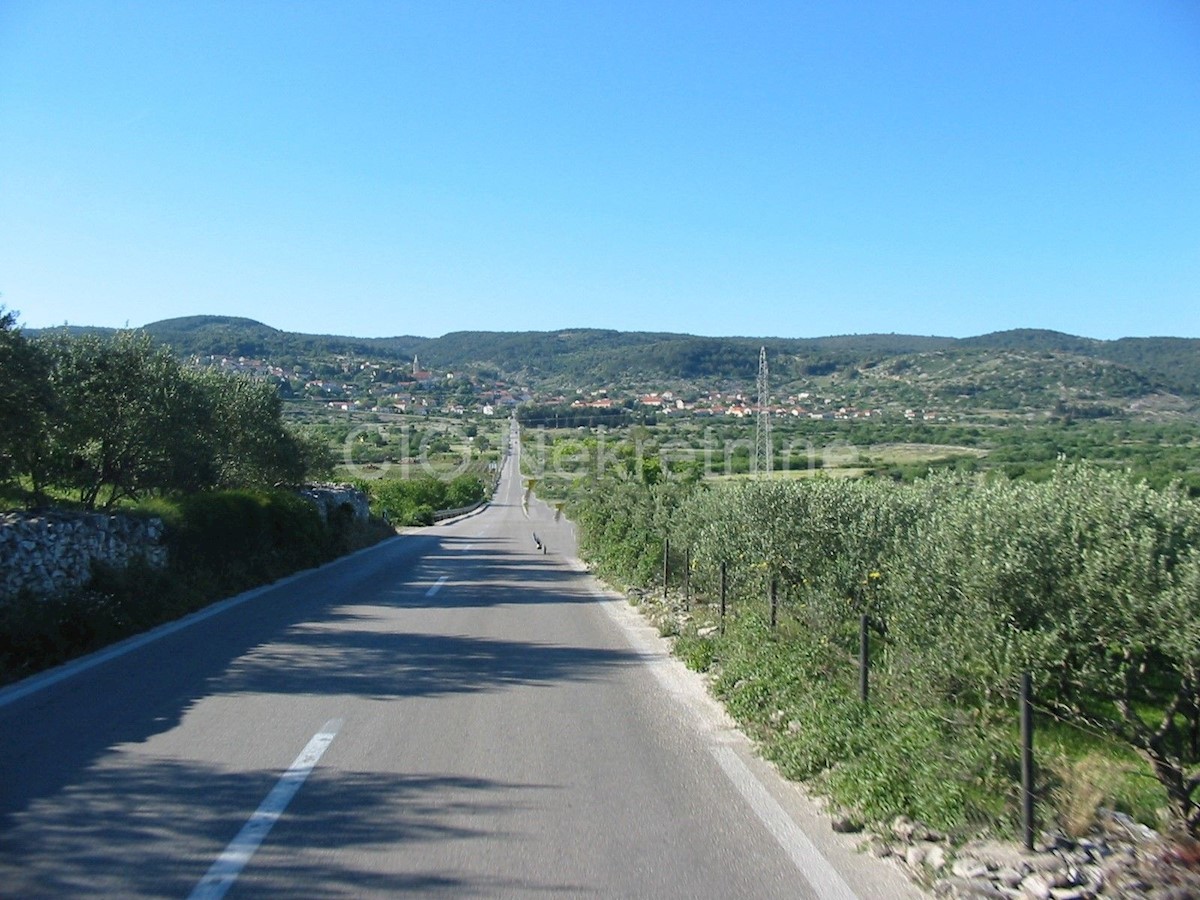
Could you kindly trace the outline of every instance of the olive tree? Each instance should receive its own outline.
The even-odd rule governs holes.
[[[52,360],[50,382],[60,406],[60,416],[52,431],[49,451],[53,461],[54,480],[77,491],[80,502],[87,508],[110,507],[123,498],[135,499],[152,490],[195,489],[213,482],[213,455],[202,437],[208,425],[209,410],[194,382],[184,376],[179,364],[166,349],[154,347],[148,336],[122,332],[109,341],[92,336],[52,338],[46,345]]]
[[[293,430],[284,422],[282,400],[276,388],[268,382],[215,372],[187,372],[187,377],[199,394],[203,411],[196,424],[211,455],[211,484],[223,487],[239,487],[269,484],[298,485],[307,478],[327,474],[332,468],[324,443]]]
[[[32,489],[30,497],[35,504],[42,502],[49,473],[45,462],[49,423],[54,406],[54,399],[49,380],[49,361],[39,346],[27,340],[17,327],[15,314],[0,307],[0,483],[27,478]]]

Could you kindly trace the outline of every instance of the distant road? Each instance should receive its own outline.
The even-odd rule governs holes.
[[[27,684],[0,693],[0,897],[479,897],[897,898],[921,896],[891,866],[853,850],[855,841],[832,833],[795,788],[775,778],[688,674],[622,600],[607,595],[577,564],[570,524],[536,501],[524,509],[522,485],[510,460],[494,505],[462,519],[408,535],[256,593],[244,602],[35,691]],[[534,531],[548,546],[544,554],[533,545]]]

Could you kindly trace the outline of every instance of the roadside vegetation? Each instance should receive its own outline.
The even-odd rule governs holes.
[[[773,478],[811,477],[821,472],[832,477],[869,477],[910,484],[934,471],[998,474],[1013,480],[1045,481],[1063,461],[1087,461],[1099,468],[1125,472],[1160,489],[1175,482],[1193,496],[1200,496],[1200,424],[1188,419],[1160,422],[1132,420],[1086,421],[1041,418],[977,423],[872,422],[783,420],[772,424]],[[576,482],[584,483],[606,473],[629,475],[642,465],[650,468],[647,477],[723,479],[751,474],[756,427],[753,422],[678,418],[621,426],[554,428],[535,424],[522,429],[523,473],[539,479],[539,488],[561,495]]]
[[[426,416],[375,411],[318,415],[309,410],[305,416],[309,433],[323,442],[335,463],[334,479],[351,483],[369,496],[372,512],[396,526],[432,525],[438,514],[478,504],[490,496],[499,473],[507,431],[507,419]]]
[[[413,479],[384,479],[357,483],[370,497],[372,510],[397,526],[424,526],[434,524],[438,513],[464,510],[483,502],[492,492],[479,476],[464,474],[447,481],[428,475]]]
[[[261,488],[199,492],[151,499],[120,510],[126,514],[157,517],[164,521],[169,562],[163,569],[138,561],[122,569],[94,564],[91,581],[80,587],[49,597],[25,593],[0,604],[0,684],[11,682],[202,608],[212,602],[276,580],[299,570],[314,567],[395,534],[392,528],[376,518],[363,524],[337,515],[324,522],[313,505],[290,491]]]
[[[948,470],[908,483],[891,479],[743,479],[716,483],[697,477],[669,477],[672,465],[643,456],[636,466],[574,483],[569,511],[579,526],[582,552],[598,573],[657,609],[663,632],[677,636],[676,652],[695,668],[710,673],[714,691],[787,774],[807,781],[869,822],[907,814],[959,837],[985,832],[1011,836],[1019,821],[1016,697],[1022,671],[1032,673],[1038,712],[1039,814],[1043,826],[1083,834],[1101,806],[1122,810],[1150,824],[1200,834],[1200,502],[1177,485],[1157,488],[1126,473],[1091,464],[1057,463],[1038,481]],[[871,623],[870,701],[858,699],[860,617]],[[719,572],[726,570],[729,616],[718,623]],[[665,541],[669,539],[670,600],[662,601]],[[775,626],[769,610],[773,584],[777,602]]]
[[[271,385],[235,376],[186,368],[166,349],[154,346],[147,335],[123,332],[109,338],[55,335],[30,342],[15,326],[14,315],[0,311],[0,383],[6,387],[0,405],[0,488],[8,502],[35,507],[67,503],[86,509],[106,509],[152,497],[208,490],[297,484],[330,471],[332,464],[322,444],[283,422],[281,398]]]
[[[321,563],[395,532],[379,519],[363,523],[335,516],[324,522],[315,507],[288,489],[332,472],[332,459],[322,441],[285,423],[280,398],[273,386],[232,375],[189,369],[144,336],[124,333],[111,337],[57,335],[31,342],[15,327],[15,316],[0,309],[0,502],[0,508],[99,510],[160,518],[165,522],[169,564],[161,570],[139,562],[120,570],[96,564],[89,583],[54,597],[23,594],[0,603],[0,682],[11,681],[192,611],[217,599]]]

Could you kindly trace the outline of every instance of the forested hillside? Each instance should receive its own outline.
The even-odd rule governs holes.
[[[581,329],[540,332],[461,331],[434,338],[408,336],[365,338],[285,332],[249,319],[217,316],[194,316],[151,323],[142,330],[183,356],[221,356],[268,358],[276,365],[301,365],[335,357],[353,357],[380,363],[409,365],[416,354],[424,366],[440,371],[476,371],[537,386],[592,388],[621,383],[753,381],[759,347],[767,347],[774,383],[782,387],[811,378],[838,377],[844,380],[885,373],[896,383],[910,380],[919,369],[928,388],[922,398],[956,398],[1003,392],[1002,408],[1010,408],[1024,396],[1054,404],[1060,384],[1065,392],[1082,392],[1088,400],[1123,399],[1158,392],[1200,399],[1200,339],[1159,337],[1104,341],[1043,330],[1021,329],[962,339],[928,336],[873,334],[804,338],[706,337],[683,334]]]

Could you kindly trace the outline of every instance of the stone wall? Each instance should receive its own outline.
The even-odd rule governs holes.
[[[121,568],[138,557],[157,567],[166,566],[167,550],[163,543],[164,527],[161,520],[118,515],[51,511],[39,513],[0,513],[0,600],[10,598],[23,589],[38,594],[49,594],[82,584],[90,578],[92,561],[97,561]]]
[[[369,503],[367,495],[348,484],[319,484],[308,486],[299,491],[299,495],[315,505],[322,520],[328,522],[331,514],[344,507],[350,509],[354,521],[365,522],[369,516]]]
[[[146,559],[152,566],[163,567],[168,561],[161,519],[55,510],[41,513],[0,513],[0,602],[25,589],[36,594],[50,594],[86,583],[91,574],[92,561],[97,561],[120,568],[137,558]],[[327,522],[341,510],[349,510],[352,520],[365,522],[369,517],[368,497],[350,485],[311,485],[298,493],[314,504],[323,521]]]

